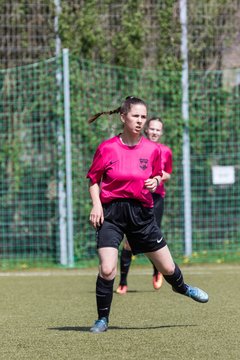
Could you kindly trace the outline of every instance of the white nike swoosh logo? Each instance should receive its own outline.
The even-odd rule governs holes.
[[[157,243],[160,243],[163,239],[163,237],[161,237],[158,241],[157,239]]]

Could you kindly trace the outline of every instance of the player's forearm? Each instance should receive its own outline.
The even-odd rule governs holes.
[[[161,172],[163,172],[162,181],[166,181],[170,180],[171,176],[170,174],[164,171]]]
[[[100,197],[100,188],[98,183],[92,184],[90,183],[89,187],[89,191],[93,206],[94,205],[96,205],[101,204]]]

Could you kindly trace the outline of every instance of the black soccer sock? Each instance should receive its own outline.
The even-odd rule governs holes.
[[[120,285],[127,285],[127,276],[130,268],[132,257],[132,252],[131,250],[127,250],[123,248],[121,253],[120,262]]]
[[[180,269],[176,263],[175,265],[175,269],[173,274],[171,275],[164,275],[165,280],[170,284],[171,284],[175,291],[181,293],[181,294],[185,294],[187,290],[187,286],[184,281],[182,273]]]
[[[96,298],[98,314],[98,318],[106,317],[108,321],[112,301],[113,295],[113,289],[114,279],[112,280],[108,280],[104,279],[98,275],[96,283]]]

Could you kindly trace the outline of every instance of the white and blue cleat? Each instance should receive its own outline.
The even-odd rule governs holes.
[[[103,318],[96,320],[94,324],[90,329],[90,332],[95,333],[101,333],[107,331],[108,327],[108,325],[107,318],[103,317]]]
[[[205,303],[208,302],[209,298],[208,294],[204,291],[199,288],[190,286],[191,285],[187,285],[188,288],[185,294],[184,295],[191,298],[196,301],[201,303]]]
[[[205,303],[208,302],[209,298],[208,294],[204,291],[199,288],[190,286],[191,285],[187,285],[187,290],[184,294],[179,292],[174,288],[172,286],[173,291],[188,297],[191,298],[196,301],[201,303]]]

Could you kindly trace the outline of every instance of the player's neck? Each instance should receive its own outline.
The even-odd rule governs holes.
[[[124,133],[121,133],[119,137],[121,142],[125,145],[130,146],[134,146],[138,144],[142,136],[143,135],[136,134],[138,135],[134,136]]]

